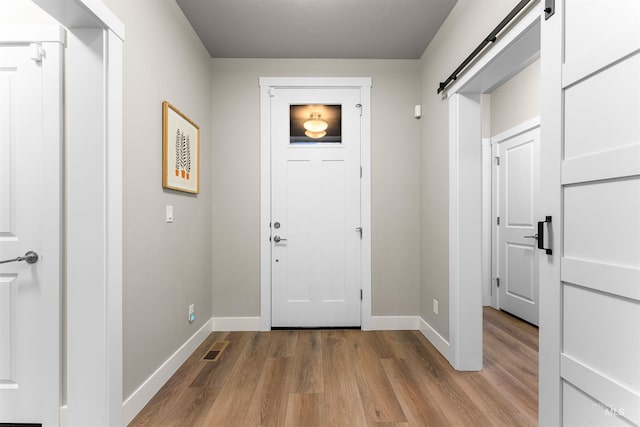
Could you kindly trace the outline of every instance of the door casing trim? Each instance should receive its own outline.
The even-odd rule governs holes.
[[[66,402],[67,409],[60,411],[69,425],[115,426],[123,424],[122,380],[123,376],[123,261],[122,150],[123,146],[122,113],[124,24],[99,0],[31,0],[66,28],[64,113],[65,161],[65,252],[64,263],[66,270]],[[88,69],[100,70],[99,74],[83,72]]]
[[[271,245],[270,241],[271,201],[271,91],[280,88],[297,88],[301,89],[322,88],[360,88],[362,109],[361,130],[361,164],[362,168],[361,191],[361,225],[363,229],[361,252],[361,287],[363,294],[361,305],[361,330],[370,330],[372,326],[371,313],[371,150],[371,90],[372,78],[366,77],[259,77],[260,95],[260,133],[261,155],[261,201],[260,224],[260,254],[261,330],[266,331],[271,330]]]

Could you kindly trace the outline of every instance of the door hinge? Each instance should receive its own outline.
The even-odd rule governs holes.
[[[500,278],[498,277],[495,278],[496,282],[496,285],[499,289],[500,285]]]
[[[500,166],[500,158],[499,156],[495,156],[493,157],[497,160],[496,161],[497,166]]]
[[[500,216],[496,217],[496,224],[499,225],[500,225],[500,217],[498,217]]]
[[[357,107],[359,109],[359,113],[361,117],[362,115],[362,104],[358,103],[357,105],[356,103],[356,109]]]
[[[360,236],[360,239],[362,239],[363,235],[363,228],[361,227],[357,227],[356,230],[356,232],[358,232]]]
[[[363,169],[361,165],[360,167],[360,178],[362,178],[363,174]]]
[[[268,92],[268,93],[270,97],[274,97],[275,95],[275,91],[276,91],[274,87],[269,87]]]
[[[30,59],[31,59],[38,63],[41,62],[46,55],[45,51],[42,47],[42,46],[36,43],[31,43],[30,46],[31,51],[30,55]]]
[[[545,20],[547,20],[552,16],[554,15],[555,11],[555,0],[545,0],[545,6],[544,10],[545,14]]]
[[[362,302],[363,298],[363,291],[361,288],[360,293],[360,299]]]

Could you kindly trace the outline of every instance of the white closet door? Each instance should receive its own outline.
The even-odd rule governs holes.
[[[37,45],[17,44],[4,44],[0,41],[0,153],[0,262],[0,319],[0,424],[25,423],[57,425],[60,400],[60,376],[61,292],[60,253],[61,149],[59,135],[47,135],[44,131],[47,121],[54,123],[60,119],[54,106],[61,105],[61,68],[62,50],[50,45],[46,50],[47,55],[36,61],[32,57]]]
[[[498,228],[499,277],[498,300],[499,308],[538,326],[538,282],[538,266],[540,254],[536,244],[537,226],[535,216],[539,187],[539,129],[534,129],[497,143],[500,163],[498,167],[498,193],[500,222]]]

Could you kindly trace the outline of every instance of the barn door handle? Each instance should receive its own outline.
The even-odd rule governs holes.
[[[545,223],[551,223],[552,221],[552,216],[546,216],[544,221],[538,221],[538,236],[539,236],[537,244],[538,249],[545,250],[545,254],[550,255],[552,254],[552,249],[544,247],[544,235]]]
[[[24,256],[6,260],[0,261],[0,264],[25,261],[29,264],[33,264],[37,262],[39,258],[38,254],[36,252],[32,251],[28,251]]]

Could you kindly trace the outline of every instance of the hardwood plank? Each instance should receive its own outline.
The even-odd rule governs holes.
[[[471,400],[457,385],[452,377],[456,372],[441,354],[418,331],[404,331],[403,334],[407,348],[411,350],[407,359],[414,366],[413,373],[419,379],[424,388],[428,391],[430,399],[434,400],[444,411],[445,416],[451,425],[461,425],[490,426],[490,422],[473,404]]]
[[[505,399],[504,393],[499,390],[495,385],[489,382],[484,372],[459,372],[453,377],[462,392],[466,394],[477,408],[482,412],[492,412],[511,413],[518,412],[517,408],[509,399]]]
[[[294,330],[276,330],[268,332],[272,341],[272,344],[269,351],[269,357],[293,357],[295,354],[298,332]]]
[[[494,309],[490,307],[484,307],[483,312],[484,326],[491,325],[495,326],[509,335],[521,343],[538,352],[538,328],[519,319],[505,312]]]
[[[484,340],[490,343],[488,350],[492,350],[506,348],[510,349],[509,353],[512,357],[512,359],[526,359],[524,361],[535,366],[537,369],[538,357],[538,351],[532,348],[498,326],[489,323],[484,326]]]
[[[496,385],[502,393],[510,396],[509,400],[523,417],[528,424],[536,424],[538,415],[538,345],[537,328],[522,321],[506,313],[489,308],[484,308],[484,339],[485,343],[484,354],[485,378]]]
[[[407,427],[411,425],[407,422],[379,422],[381,423],[375,422],[369,422],[367,427]]]
[[[536,421],[538,415],[537,411],[538,403],[537,386],[533,389],[529,387],[513,375],[511,371],[503,365],[498,354],[498,358],[489,356],[485,353],[484,363],[485,367],[483,371],[487,379],[498,387],[504,395],[509,397],[509,399],[519,411],[530,421]]]
[[[366,426],[366,421],[360,398],[357,383],[353,371],[353,366],[348,347],[342,331],[322,331],[322,350],[325,408],[325,421],[328,426]]]
[[[405,422],[407,419],[393,390],[381,363],[380,355],[389,356],[388,352],[380,345],[380,341],[375,339],[375,335],[371,333],[358,331],[346,333],[346,337],[354,364],[354,372],[367,422]]]
[[[280,426],[284,424],[288,401],[289,389],[289,383],[291,380],[291,371],[293,367],[293,361],[289,358],[276,358],[270,357],[264,365],[260,379],[257,385],[247,412],[243,425],[260,426]]]
[[[404,427],[409,426],[409,423],[405,422],[401,423],[391,423],[384,422],[380,423],[368,423],[367,426],[370,427]]]
[[[223,352],[217,362],[209,362],[201,361],[202,368],[199,373],[190,384],[190,387],[204,387],[219,388],[223,387],[227,377],[239,359],[250,339],[250,335],[242,332],[228,332],[224,339],[230,343]]]
[[[318,330],[299,331],[297,339],[294,360],[293,378],[291,384],[291,393],[320,393],[324,392],[321,340],[321,332]]]
[[[377,339],[379,342],[379,346],[384,346],[388,349],[380,354],[386,354],[386,357],[380,357],[383,359],[389,358],[400,359],[406,359],[408,351],[404,343],[404,338],[401,336],[400,331],[374,331]]]
[[[161,420],[165,418],[167,414],[173,411],[182,394],[187,389],[188,385],[199,372],[199,360],[205,353],[208,348],[217,340],[225,339],[227,332],[215,332],[210,334],[196,350],[180,367],[134,419],[129,425],[138,427],[147,426],[154,426],[159,424]]]
[[[367,337],[367,341],[370,350],[374,356],[380,359],[397,359],[404,358],[404,350],[400,341],[392,339],[396,334],[392,331],[369,331],[364,333]]]
[[[434,405],[434,403],[423,387],[417,380],[412,370],[404,359],[386,359],[381,362],[390,380],[392,386],[397,396],[410,425],[423,426],[444,426],[448,425],[446,415],[441,407]]]
[[[531,420],[526,418],[522,413],[518,412],[489,412],[484,415],[490,420],[492,426],[499,427],[534,427],[538,425],[536,420]]]
[[[417,331],[385,331],[365,332],[352,330],[247,332],[216,333],[210,335],[142,411],[130,425],[159,427],[188,425],[194,427],[249,425],[297,426],[534,426],[537,422],[537,329],[504,313],[485,308],[484,336],[485,342],[484,367],[481,372],[456,372],[441,354]],[[215,340],[231,342],[217,362],[205,362],[200,359]]]
[[[203,425],[207,413],[213,403],[214,403],[220,392],[220,388],[213,388],[203,387],[201,388],[189,388],[181,395],[180,399],[175,406],[175,411],[168,413],[162,421],[157,424],[166,427],[173,427],[194,426]]]
[[[293,393],[289,395],[286,415],[284,427],[321,427],[326,426],[324,412],[324,393]]]
[[[494,361],[497,363],[502,364],[502,368],[509,371],[516,379],[526,385],[526,387],[537,394],[538,380],[538,362],[537,353],[532,353],[532,350],[527,347],[522,347],[507,337],[502,339],[490,330],[493,327],[487,327],[487,333],[484,339],[486,349],[484,351],[484,358],[487,362]],[[506,352],[499,349],[509,348],[511,350]]]
[[[228,376],[217,398],[206,415],[204,425],[217,425],[222,426],[235,425],[245,417],[247,409],[250,404],[265,363],[271,343],[267,334],[253,332],[249,334],[250,339],[239,359]]]
[[[483,372],[456,372],[451,369],[451,374],[461,391],[469,397],[477,408],[483,412],[497,412],[507,414],[512,414],[523,410],[533,416],[537,416],[537,398],[526,392],[526,388],[515,388],[505,389],[504,376],[499,382],[500,375],[496,375],[494,364],[485,362]],[[495,354],[504,359],[500,371],[503,375],[512,371],[528,372],[533,375],[528,383],[527,387],[534,389],[537,397],[537,351],[534,357],[517,357],[504,360],[505,355],[513,355],[518,349],[528,352],[533,351],[530,346],[523,345],[516,337],[523,337],[524,333],[517,333],[515,327],[537,332],[537,329],[508,315],[489,308],[485,308],[485,314],[496,317],[506,317],[508,322],[511,340],[494,340],[496,331],[507,336],[506,332],[492,325],[488,322],[484,322],[484,349],[485,359]],[[434,360],[441,365],[449,365],[443,358],[434,356]],[[531,405],[521,405],[521,401],[531,402],[536,408],[534,414]],[[512,395],[507,400],[504,395],[510,395],[514,393],[519,393],[519,397],[515,400]],[[530,341],[537,349],[537,336],[534,341]],[[441,366],[447,370],[450,366]],[[497,322],[498,326],[505,323]],[[426,351],[430,351],[429,347]]]

